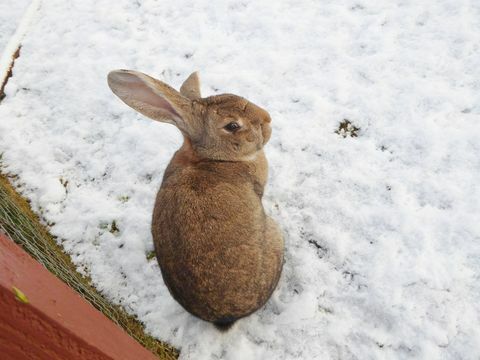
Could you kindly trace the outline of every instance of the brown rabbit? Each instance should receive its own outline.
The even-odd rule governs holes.
[[[117,70],[109,73],[108,84],[112,91],[129,106],[152,119],[173,124],[180,129],[184,138],[183,146],[176,152],[165,171],[162,184],[157,196],[152,221],[152,233],[157,257],[165,283],[173,296],[186,310],[202,319],[212,322],[220,328],[227,328],[238,319],[250,314],[264,305],[272,293],[279,279],[283,263],[283,238],[275,222],[265,214],[261,201],[269,167],[262,148],[271,136],[270,117],[266,111],[241,97],[229,94],[201,98],[197,73],[191,74],[178,92],[166,84],[142,73],[128,70]]]

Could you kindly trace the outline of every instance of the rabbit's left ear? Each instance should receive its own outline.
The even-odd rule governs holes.
[[[200,87],[200,83],[199,79],[198,72],[194,72],[185,80],[180,89],[180,93],[184,96],[192,100],[199,99],[201,98]]]
[[[176,126],[183,132],[189,134],[191,133],[192,104],[191,100],[182,95],[177,91],[166,84],[160,81],[140,72],[129,70],[116,70],[108,73],[108,84],[112,91],[123,101],[128,105],[144,115],[158,121],[170,123]]]

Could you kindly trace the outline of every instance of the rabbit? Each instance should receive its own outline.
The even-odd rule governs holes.
[[[237,320],[254,312],[266,303],[278,283],[283,264],[284,241],[279,226],[263,212],[262,197],[267,178],[268,166],[263,148],[271,136],[270,116],[265,110],[243,98],[232,94],[225,94],[201,98],[198,73],[194,72],[185,80],[179,92],[168,85],[143,73],[130,70],[116,70],[108,73],[108,84],[113,93],[129,106],[151,119],[175,125],[183,134],[183,145],[174,155],[166,169],[154,206],[151,228],[155,251],[164,281],[174,299],[189,312],[199,318],[212,323],[221,330],[227,329]]]

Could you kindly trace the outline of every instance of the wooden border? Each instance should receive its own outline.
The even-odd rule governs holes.
[[[26,359],[70,360],[83,359],[95,360],[106,359],[131,359],[152,360],[157,358],[131,338],[119,327],[94,308],[79,295],[49,272],[12,241],[0,233],[0,353],[3,359],[21,360]]]

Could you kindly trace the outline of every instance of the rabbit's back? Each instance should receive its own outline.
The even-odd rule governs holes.
[[[270,295],[276,282],[275,276],[265,268],[271,267],[272,255],[265,238],[266,224],[267,220],[261,203],[262,179],[257,176],[258,164],[210,163],[199,163],[193,166],[177,166],[174,160],[167,169],[162,187],[158,193],[153,216],[152,231],[156,250],[165,283],[174,297],[190,312],[206,320],[215,321],[223,317],[238,318],[249,314],[264,304]]]

